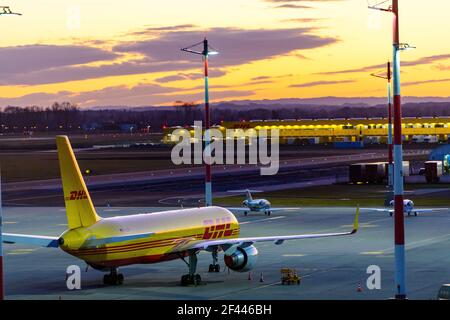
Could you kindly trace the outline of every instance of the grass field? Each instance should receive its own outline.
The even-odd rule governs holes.
[[[119,152],[113,151],[105,152],[91,152],[77,153],[78,162],[83,173],[89,169],[93,175],[134,172],[141,171],[172,168],[181,166],[175,166],[166,155],[160,155],[153,153],[126,151]],[[7,182],[35,180],[58,178],[60,176],[59,169],[59,165],[56,153],[4,153],[0,155],[0,161],[2,169],[2,181]]]
[[[129,134],[120,133],[90,134],[72,134],[60,133],[68,135],[74,148],[87,148],[98,145],[126,144],[148,142],[159,143],[162,138],[162,134],[145,134],[141,133]],[[58,133],[44,134],[34,134],[31,138],[20,135],[0,135],[0,151],[34,151],[51,150],[56,148],[55,137]]]
[[[337,185],[317,186],[298,189],[292,189],[279,191],[258,193],[255,197],[268,199],[274,207],[279,206],[312,206],[316,207],[327,206],[358,206],[384,206],[386,194],[386,187],[382,185],[361,185],[339,184]],[[450,206],[450,185],[442,184],[410,184],[406,186],[406,193],[405,198],[412,198],[416,206]],[[240,206],[244,197],[242,195],[219,198],[215,198],[215,204],[226,206]],[[438,192],[432,192],[434,189],[445,189]]]
[[[2,170],[2,181],[9,182],[48,179],[60,177],[59,166],[56,152],[51,151],[56,149],[55,134],[47,135],[40,134],[29,138],[18,135],[0,137],[0,163]],[[151,170],[170,168],[175,167],[170,160],[170,148],[157,147],[133,147],[125,148],[119,147],[87,151],[75,151],[80,167],[84,173],[87,168],[94,175],[116,173],[122,173]],[[95,146],[116,146],[138,143],[158,143],[161,139],[162,135],[136,134],[114,134],[68,135],[74,149],[81,148],[91,148]]]
[[[106,133],[104,134],[69,134],[70,141],[74,149],[82,171],[89,169],[92,175],[97,175],[117,173],[124,173],[181,167],[173,164],[170,158],[171,146],[136,146],[124,148],[119,146],[140,143],[159,143],[162,138],[162,134],[124,133]],[[2,178],[4,182],[11,182],[59,178],[59,166],[56,152],[55,133],[46,135],[41,133],[29,138],[19,135],[0,135],[0,163],[2,171]],[[371,146],[363,150],[341,150],[333,149],[329,146],[310,146],[280,145],[280,161],[295,158],[322,157],[329,154],[338,155],[373,152],[378,149],[385,149],[385,145]],[[313,205],[320,205],[317,199],[312,199],[303,198],[303,202]],[[106,149],[89,150],[76,150],[86,148],[91,148],[95,146],[114,146]],[[282,201],[288,203],[294,200],[288,197]],[[407,148],[417,148],[420,146],[412,145]]]

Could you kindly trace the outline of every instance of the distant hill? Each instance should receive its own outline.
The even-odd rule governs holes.
[[[289,98],[279,99],[247,100],[238,100],[218,102],[213,102],[212,104],[215,109],[225,109],[238,107],[240,110],[263,109],[273,109],[297,107],[309,107],[313,106],[328,107],[368,107],[386,104],[386,97],[321,97],[319,98]],[[112,109],[117,110],[124,109],[136,111],[145,111],[151,109],[157,108],[160,110],[173,110],[173,106],[141,106],[137,107],[117,106],[97,106],[88,108],[93,110],[106,109]],[[409,97],[407,96],[402,98],[403,103],[450,103],[450,97]]]

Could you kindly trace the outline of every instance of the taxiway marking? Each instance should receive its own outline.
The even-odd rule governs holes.
[[[240,225],[253,223],[262,222],[266,221],[279,219],[286,218],[286,216],[279,216],[270,218],[256,220],[252,221],[247,221],[238,223],[240,224]]]
[[[445,241],[449,239],[450,239],[450,234],[446,234],[441,236],[429,238],[413,242],[407,243],[406,246],[406,250],[409,250],[422,247],[433,244]],[[395,249],[396,248],[392,246],[390,247],[382,250],[376,251],[382,254],[390,254],[394,253]]]
[[[303,257],[307,255],[305,254],[284,254],[281,256],[286,257]]]

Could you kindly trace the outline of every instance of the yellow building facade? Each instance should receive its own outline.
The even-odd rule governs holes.
[[[261,130],[279,129],[280,143],[294,143],[306,139],[315,143],[330,143],[340,141],[369,141],[379,143],[386,143],[388,132],[388,120],[385,118],[357,118],[355,119],[312,119],[290,120],[258,120],[234,122],[225,122],[213,127],[222,131],[224,135],[227,129],[231,130],[235,138],[256,134]],[[450,117],[420,117],[416,118],[403,118],[402,132],[404,141],[413,142],[446,142],[450,133]],[[165,129],[164,134],[163,142],[168,144],[177,142],[180,138],[177,129],[181,129],[188,130],[193,138],[194,136],[194,128],[169,127]]]

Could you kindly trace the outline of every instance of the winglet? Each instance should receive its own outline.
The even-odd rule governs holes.
[[[359,205],[358,203],[357,207],[354,220],[353,229],[351,233],[351,234],[355,234],[358,230],[359,226],[359,214],[360,210]]]

